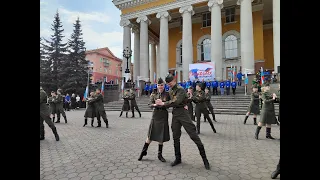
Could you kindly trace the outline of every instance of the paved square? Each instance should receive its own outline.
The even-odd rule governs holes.
[[[162,164],[157,158],[157,154],[158,146],[156,142],[151,143],[148,150],[148,155],[144,157],[142,161],[137,160],[144,144],[151,116],[151,113],[142,113],[142,118],[119,118],[119,112],[107,112],[110,128],[107,130],[102,122],[103,128],[91,128],[89,118],[87,127],[82,127],[84,120],[83,121],[84,110],[67,111],[68,124],[64,124],[63,118],[60,124],[56,124],[60,137],[60,141],[56,142],[50,128],[45,124],[46,135],[46,139],[40,142],[40,180],[98,180],[102,179],[145,180],[160,180],[164,179],[187,180],[237,180],[241,179],[256,180],[270,180],[271,173],[275,170],[280,154],[280,140],[269,140],[265,138],[265,126],[261,130],[259,140],[254,140],[254,133],[256,128],[253,124],[252,116],[249,117],[246,125],[243,125],[244,116],[232,115],[216,115],[218,123],[213,122],[218,133],[214,135],[208,123],[202,120],[200,137],[205,147],[208,159],[211,165],[211,170],[205,170],[203,163],[196,146],[182,128],[181,144],[182,158],[182,164],[172,168],[170,164],[174,159],[174,150],[173,146],[172,133],[170,132],[171,140],[164,144],[163,155],[167,162]],[[275,125],[272,129],[272,133],[273,137],[280,138],[279,127]],[[171,113],[169,119],[171,126]]]

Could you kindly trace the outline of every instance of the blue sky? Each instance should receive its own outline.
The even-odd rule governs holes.
[[[111,0],[40,0],[40,36],[42,37],[49,38],[52,33],[51,26],[53,22],[55,13],[58,11],[63,25],[65,38],[65,43],[70,36],[73,30],[73,25],[78,16],[81,22],[83,33],[83,38],[86,44],[87,50],[105,47],[107,47],[118,57],[122,59],[123,29],[120,25],[120,16],[121,12],[114,5]],[[133,33],[132,35],[132,43],[133,41]]]

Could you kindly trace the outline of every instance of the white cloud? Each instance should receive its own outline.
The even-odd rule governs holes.
[[[58,10],[63,26],[64,30],[64,42],[69,38],[73,30],[73,24],[79,16],[81,22],[83,33],[83,38],[86,44],[87,49],[93,49],[98,48],[107,47],[118,57],[122,59],[122,52],[123,36],[122,29],[119,24],[119,22],[114,22],[114,18],[111,20],[111,16],[106,13],[102,12],[86,12],[72,11],[60,6],[53,1],[49,3],[48,2],[40,1],[40,36],[47,38],[49,38],[52,33],[51,26],[53,22],[55,14]],[[133,35],[132,33],[131,43],[133,48]],[[116,11],[119,13],[118,17],[120,18],[120,11]],[[112,17],[117,16],[116,14],[112,14]],[[112,27],[112,30],[109,28]],[[99,26],[96,25],[99,24]]]

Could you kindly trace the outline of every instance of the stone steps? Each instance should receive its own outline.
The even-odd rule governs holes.
[[[241,95],[237,95],[235,96],[232,95],[228,96],[212,96],[211,99],[211,104],[212,102],[214,108],[214,112],[217,114],[228,114],[241,115],[245,115],[247,111],[247,108],[250,102],[250,96]],[[138,105],[141,112],[152,112],[152,109],[148,107],[149,98],[147,96],[143,96],[141,97],[136,99]],[[118,100],[120,101],[116,101],[105,104],[105,109],[108,111],[121,111],[122,106],[123,104],[123,100]],[[275,105],[276,114],[278,114],[279,107],[277,103]],[[171,112],[172,111],[170,107],[169,112]]]

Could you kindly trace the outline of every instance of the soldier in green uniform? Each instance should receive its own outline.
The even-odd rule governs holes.
[[[91,118],[91,127],[95,127],[93,126],[94,120],[94,119],[96,116],[94,104],[91,100],[92,100],[94,96],[94,92],[90,92],[90,96],[84,100],[87,102],[87,106],[84,116],[85,119],[84,120],[85,122],[83,126],[84,128],[87,124],[87,120],[88,122],[87,118]]]
[[[262,95],[261,99],[263,100],[263,104],[262,106],[260,118],[255,134],[255,139],[258,139],[258,136],[262,126],[266,125],[266,138],[269,139],[276,139],[271,136],[271,124],[276,124],[276,119],[274,106],[274,102],[277,97],[275,93],[270,93],[270,87],[268,83],[266,83],[262,89]]]
[[[47,95],[45,91],[43,90],[41,86],[40,87],[40,140],[44,140],[45,138],[45,131],[43,122],[45,121],[52,130],[53,133],[55,137],[56,141],[59,141],[59,136],[57,132],[57,130],[55,126],[51,120],[50,116],[50,112],[49,108],[46,103],[47,103]]]
[[[151,121],[149,127],[147,139],[145,142],[144,146],[138,160],[142,160],[142,157],[147,155],[147,151],[149,144],[153,141],[155,141],[159,143],[158,150],[158,159],[163,162],[167,162],[166,161],[162,156],[163,142],[166,142],[170,140],[169,128],[168,117],[168,112],[166,107],[154,104],[157,99],[161,99],[163,103],[164,102],[171,100],[170,99],[169,93],[164,91],[164,82],[162,78],[159,78],[157,84],[157,91],[153,92],[150,96],[150,98],[149,107],[153,108],[153,112]]]
[[[276,95],[277,97],[275,102],[279,103],[279,108],[278,119],[276,123],[278,124],[276,125],[280,125],[279,121],[280,123],[280,83],[279,85],[279,89]]]
[[[128,89],[126,89],[124,93],[122,99],[123,97],[124,101],[121,112],[119,116],[120,118],[122,115],[124,110],[125,112],[126,110],[126,116],[128,119],[128,113],[130,109],[129,96],[130,98],[130,90]]]
[[[54,102],[56,106],[57,120],[55,123],[60,123],[60,115],[61,113],[65,121],[65,123],[67,123],[67,119],[63,106],[63,98],[61,92],[62,94],[62,90],[60,89],[57,90],[57,95],[55,99],[52,101]]]
[[[135,117],[134,113],[134,109],[136,109],[138,111],[139,115],[140,118],[141,116],[141,112],[139,111],[139,107],[137,105],[135,97],[136,97],[135,94],[134,90],[132,89],[130,89],[130,95],[129,99],[131,100],[131,106],[132,114],[132,118]]]
[[[194,121],[195,123],[195,118],[194,113],[192,101],[193,90],[194,89],[190,86],[187,91],[188,99],[187,103],[188,109],[189,114],[193,122]]]
[[[96,89],[95,95],[93,97],[90,101],[92,101],[94,104],[94,106],[96,110],[95,112],[97,117],[98,125],[97,127],[101,127],[101,120],[100,118],[101,116],[104,121],[106,125],[106,129],[107,128],[109,127],[108,122],[107,116],[104,108],[104,100],[102,95],[100,91],[100,89]]]
[[[55,120],[56,109],[56,105],[55,105],[54,101],[56,97],[56,93],[57,92],[53,91],[52,90],[51,95],[48,99],[48,101],[49,105],[52,118],[52,122],[56,121]]]
[[[201,89],[201,87],[198,83],[196,86],[196,90],[194,93],[192,98],[196,105],[195,109],[195,113],[197,121],[197,133],[200,134],[200,121],[201,113],[205,114],[204,115],[204,118],[207,119],[214,133],[216,133],[216,131],[213,124],[211,119],[209,116],[208,108],[206,104],[206,98],[205,94]]]
[[[207,87],[205,90],[205,100],[207,101],[205,101],[209,111],[210,111],[210,112],[212,116],[214,121],[217,122],[215,116],[214,110],[212,109],[214,109],[210,101],[211,100],[211,96],[210,91]],[[205,120],[206,122],[206,117]]]
[[[258,92],[258,88],[256,83],[254,86],[253,84],[253,92],[251,94],[251,99],[250,103],[248,107],[247,113],[244,120],[244,124],[246,124],[246,122],[250,114],[250,113],[254,113],[253,114],[254,125],[257,125],[256,119],[258,114],[260,113],[259,103],[260,95]]]
[[[173,134],[174,145],[175,155],[175,160],[171,164],[171,166],[175,166],[181,163],[180,136],[181,138],[181,127],[183,126],[187,133],[197,146],[204,163],[206,169],[210,169],[210,165],[207,159],[204,147],[201,140],[196,132],[196,128],[192,121],[187,109],[187,101],[188,97],[184,89],[176,83],[176,81],[170,73],[165,80],[170,88],[169,92],[170,100],[165,102],[160,99],[155,100],[155,104],[164,106],[165,107],[173,107],[172,114],[172,123],[171,127]]]

